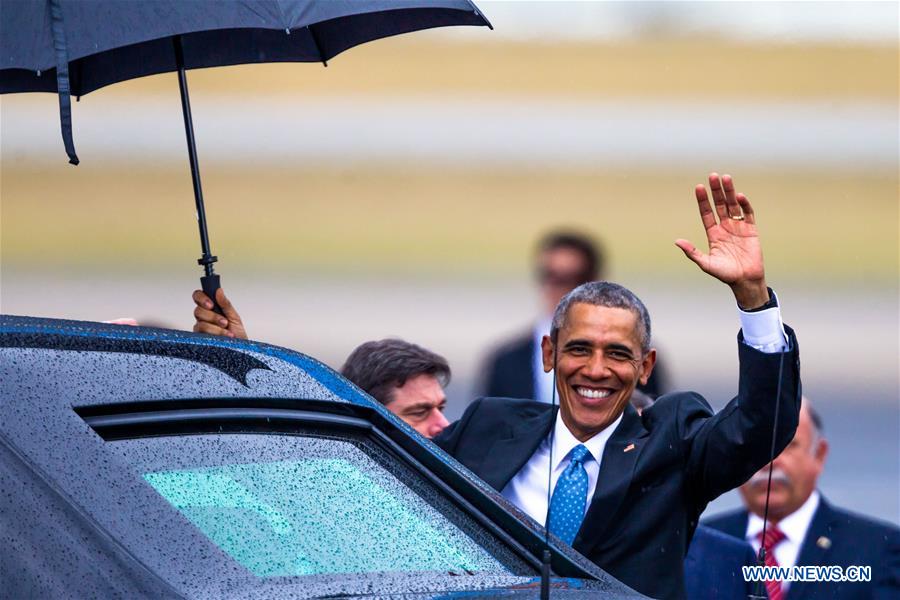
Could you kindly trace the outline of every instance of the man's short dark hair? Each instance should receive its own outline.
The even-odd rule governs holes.
[[[536,253],[538,257],[543,253],[563,248],[575,250],[584,257],[586,267],[584,275],[584,282],[599,279],[605,268],[605,257],[599,245],[588,235],[574,230],[555,230],[547,233],[539,240]]]
[[[583,303],[591,305],[630,310],[636,315],[642,352],[646,354],[650,350],[651,330],[651,323],[649,313],[640,299],[632,292],[623,286],[608,281],[593,281],[581,285],[570,292],[560,301],[553,316],[551,327],[551,340],[556,343],[559,330],[565,326],[569,311],[572,305],[578,303]]]
[[[392,401],[395,388],[403,386],[407,380],[423,374],[434,376],[443,388],[450,382],[451,370],[445,358],[420,346],[398,339],[385,339],[366,342],[359,346],[350,354],[341,370],[341,374],[385,406]]]

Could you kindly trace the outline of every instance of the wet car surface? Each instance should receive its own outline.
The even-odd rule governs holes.
[[[4,593],[14,597],[156,597],[160,598],[327,597],[538,597],[543,531],[461,466],[328,367],[302,354],[268,345],[165,330],[6,316],[0,318],[0,456]],[[642,598],[566,546],[551,539],[553,575],[551,597]]]

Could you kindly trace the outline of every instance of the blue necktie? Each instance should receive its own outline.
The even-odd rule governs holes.
[[[590,456],[588,449],[583,445],[578,445],[571,451],[569,464],[559,478],[552,495],[550,506],[549,525],[550,532],[571,545],[582,523],[585,512],[588,488],[588,477],[582,462]]]

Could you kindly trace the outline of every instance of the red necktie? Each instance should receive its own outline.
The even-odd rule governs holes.
[[[776,526],[770,525],[766,527],[765,537],[762,541],[762,546],[765,551],[765,565],[771,567],[775,567],[779,566],[774,554],[774,550],[777,545],[786,538],[785,534]],[[768,595],[770,600],[783,600],[784,596],[781,581],[775,581],[767,580],[765,583]],[[760,532],[757,537],[762,538],[762,532]]]

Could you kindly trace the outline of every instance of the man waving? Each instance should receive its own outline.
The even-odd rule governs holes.
[[[639,416],[629,402],[636,385],[647,380],[655,363],[649,314],[641,301],[631,291],[610,282],[588,282],[566,295],[555,310],[550,334],[542,342],[544,370],[554,372],[560,409],[542,403],[505,399],[479,399],[471,405],[461,419],[447,428],[435,441],[516,505],[605,570],[633,588],[654,598],[683,598],[684,592],[682,562],[701,511],[716,496],[743,483],[770,459],[775,426],[775,453],[786,447],[796,429],[800,404],[797,344],[792,332],[783,325],[775,296],[766,286],[761,248],[751,204],[744,194],[736,193],[731,176],[709,175],[712,206],[705,186],[698,184],[695,193],[710,252],[703,253],[687,240],[676,240],[676,245],[705,272],[732,288],[742,324],[737,343],[741,369],[737,397],[716,415],[701,395],[681,392],[665,395]]]

